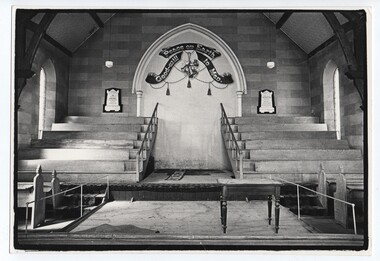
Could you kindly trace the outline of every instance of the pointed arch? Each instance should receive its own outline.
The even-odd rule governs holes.
[[[234,85],[236,89],[237,105],[237,111],[236,116],[241,116],[241,111],[242,95],[247,93],[246,79],[241,65],[237,57],[227,43],[217,35],[211,31],[201,26],[192,23],[188,23],[179,26],[167,32],[157,39],[146,51],[142,57],[136,69],[132,85],[132,93],[137,94],[137,116],[140,116],[141,99],[142,99],[144,85],[147,74],[147,68],[154,57],[158,55],[162,48],[167,47],[166,44],[180,35],[193,34],[199,35],[202,38],[207,39],[207,41],[212,43],[213,47],[223,54],[224,57],[230,65],[232,71],[231,71],[234,81]]]
[[[169,40],[179,34],[182,34],[190,31],[202,34],[214,43],[219,50],[225,54],[227,58],[231,63],[235,71],[235,80],[237,84],[237,90],[245,94],[247,89],[246,85],[246,81],[242,67],[238,59],[232,50],[224,40],[217,35],[211,31],[201,26],[191,23],[186,23],[175,28],[171,30],[164,34],[155,41],[147,50],[142,57],[136,69],[136,72],[134,76],[132,87],[132,92],[135,93],[138,91],[141,91],[141,84],[145,79],[146,75],[142,75],[145,71],[147,64],[152,56],[157,55],[157,51]]]

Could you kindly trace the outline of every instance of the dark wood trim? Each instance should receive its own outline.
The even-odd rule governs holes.
[[[36,29],[25,54],[25,62],[31,67],[32,64],[37,50],[40,42],[42,39],[48,27],[54,18],[56,14],[57,13],[46,13],[44,16]]]
[[[323,14],[333,30],[336,36],[341,47],[347,63],[347,69],[345,72],[345,74],[349,73],[349,76],[353,77],[360,76],[359,78],[353,78],[354,84],[358,92],[362,102],[361,108],[365,109],[365,102],[364,95],[366,84],[358,73],[355,72],[362,71],[364,72],[365,68],[364,64],[359,60],[363,58],[362,56],[363,54],[356,53],[357,56],[355,56],[351,43],[347,39],[343,26],[339,22],[337,18],[333,12],[323,12]],[[361,25],[355,25],[357,23],[354,23],[355,26],[354,30],[355,34],[354,41],[355,49],[357,49],[358,43],[364,39],[358,39],[357,31],[357,27]],[[365,35],[365,26],[360,26],[362,27]]]
[[[67,48],[62,45],[49,35],[45,34],[43,37],[44,41],[45,40],[52,45],[63,52],[64,53],[70,57],[72,57],[72,52],[67,49]],[[38,25],[35,23],[31,21],[29,21],[26,25],[28,29],[34,32],[36,29]]]
[[[348,66],[352,67],[352,69],[356,69],[356,60],[352,50],[351,45],[348,40],[346,36],[343,28],[340,24],[338,20],[333,12],[323,12],[323,14],[333,30],[342,48],[345,58],[347,62]]]
[[[278,21],[276,24],[276,29],[280,29],[290,17],[291,16],[293,12],[289,11],[286,11]]]
[[[310,58],[316,54],[320,51],[322,50],[337,40],[337,38],[335,34],[334,35],[321,44],[313,50],[308,54],[308,58]]]
[[[104,27],[104,23],[103,22],[97,14],[96,12],[88,12],[89,14],[99,27],[102,28]]]
[[[322,50],[334,42],[337,38],[335,34],[334,35],[321,44],[313,50],[308,54],[308,58],[310,58],[320,51]],[[353,25],[352,22],[349,21],[342,25],[343,28],[345,32],[347,32],[353,29]]]

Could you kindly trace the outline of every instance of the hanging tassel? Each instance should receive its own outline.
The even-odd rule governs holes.
[[[169,96],[170,96],[170,94],[169,83],[166,91],[166,95]]]
[[[188,79],[187,88],[191,88],[192,87],[191,84],[190,79]]]
[[[210,83],[209,86],[207,94],[209,96],[213,95],[211,94]]]

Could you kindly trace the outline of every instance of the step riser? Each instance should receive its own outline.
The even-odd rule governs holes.
[[[263,115],[263,116],[234,118],[235,125],[236,124],[274,124],[281,123],[288,124],[315,123],[319,123],[319,118],[317,117],[309,117],[285,116],[273,116]]]
[[[20,160],[18,166],[18,170],[27,170],[35,172],[36,167],[40,164],[43,170],[51,172],[51,171],[56,170],[58,173],[68,171],[75,172],[114,173],[120,173],[128,171],[134,171],[136,168],[136,164],[134,160],[126,161],[104,161],[96,160],[98,161],[86,160],[69,161],[65,160],[55,160],[38,159],[34,160]]]
[[[250,150],[250,159],[253,160],[314,160],[361,160],[361,152],[358,150]]]
[[[132,140],[127,141],[123,140],[86,140],[78,139],[56,140],[51,140],[45,139],[47,140],[32,140],[31,146],[37,148],[115,148],[134,149],[134,141]]]
[[[144,132],[146,128],[147,127],[145,127],[141,125],[120,125],[122,124],[114,125],[102,125],[78,124],[56,123],[52,125],[52,131],[81,131],[110,132]]]
[[[125,160],[129,159],[130,155],[129,150],[116,150],[108,149],[110,150],[98,149],[30,149],[28,150],[20,151],[19,155],[19,159],[39,159],[62,160],[74,160],[72,161],[79,160]]]
[[[110,183],[136,183],[136,175],[133,173],[100,173],[102,174],[96,173],[81,173],[77,174],[73,173],[58,173],[58,177],[61,182],[75,184],[83,184],[87,183],[96,184],[106,184],[106,176],[108,176]],[[24,182],[32,182],[35,175],[36,174],[32,172],[27,173],[18,173],[18,180]],[[51,181],[51,174],[47,173],[42,175],[45,181]]]
[[[245,132],[266,131],[327,131],[327,127],[326,124],[278,124],[274,125],[268,124],[266,125],[262,124],[260,125],[238,125],[238,131],[241,132]]]
[[[216,201],[220,200],[220,192],[206,192],[208,191],[198,192],[200,191],[193,192],[179,191],[181,192],[172,191],[168,191],[164,192],[160,191],[148,191],[144,190],[138,191],[126,191],[111,189],[111,195],[114,200],[131,200],[132,198],[136,201],[196,201]]]
[[[314,132],[296,131],[292,132],[290,131],[284,132],[280,131],[272,132],[274,131],[269,131],[267,132],[261,132],[241,133],[240,135],[242,140],[257,140],[276,139],[274,140],[283,139],[336,139],[336,132],[327,131],[319,132]]]
[[[271,178],[273,179],[280,178],[287,181],[295,183],[302,184],[318,183],[318,174],[316,173],[285,173],[279,174],[253,173],[248,173],[244,174],[244,179],[248,179],[263,178],[267,179]],[[360,176],[363,178],[363,174],[354,174],[346,173],[345,176],[348,184],[352,180],[356,180],[357,177]],[[330,180],[336,180],[338,174],[326,174],[327,178]]]
[[[66,139],[89,139],[112,140],[133,140],[137,139],[139,133],[135,132],[114,132],[116,133],[108,132],[83,132],[77,131],[79,132],[73,131],[45,131],[43,134],[43,139],[53,139],[57,140]]]
[[[339,140],[320,140],[317,139],[313,140],[271,140],[249,141],[245,141],[245,149],[261,150],[264,149],[322,149],[349,149],[347,141]]]
[[[243,169],[246,171],[253,171],[255,166],[255,171],[258,173],[318,173],[320,170],[320,161],[243,161]],[[363,161],[323,161],[324,168],[326,173],[340,173],[340,169],[339,166],[342,165],[345,173],[363,173]]]
[[[144,124],[149,122],[149,119],[143,118],[129,117],[123,116],[125,117],[121,117],[106,115],[108,116],[97,117],[75,116],[70,116],[66,117],[64,121],[65,123],[86,124],[99,124],[97,125],[106,124]]]

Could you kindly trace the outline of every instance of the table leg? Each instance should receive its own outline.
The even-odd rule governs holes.
[[[280,210],[280,201],[279,197],[276,197],[275,200],[275,232],[278,233],[279,227]]]
[[[228,201],[224,200],[222,202],[222,223],[223,233],[226,233],[227,223],[227,202]]]
[[[222,192],[220,195],[220,219],[223,226],[223,211],[222,213],[223,204],[222,206],[223,199]]]
[[[227,223],[227,186],[223,186],[223,188],[221,200],[221,211],[222,223],[223,233],[226,233]]]
[[[269,225],[271,225],[272,215],[272,195],[268,195],[268,221]]]

